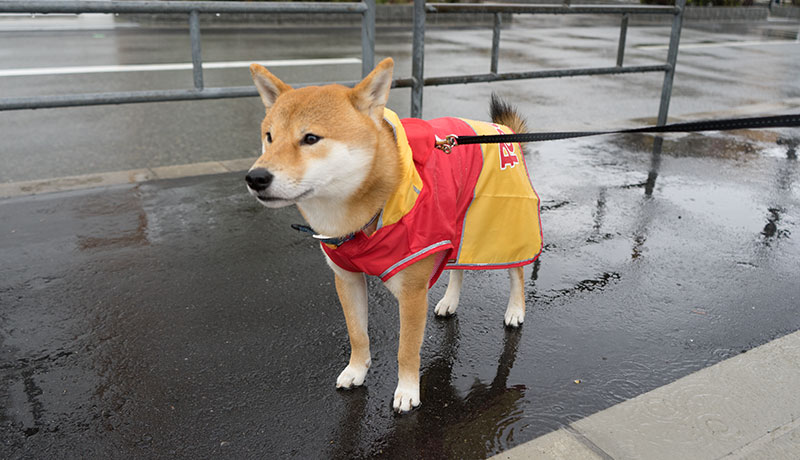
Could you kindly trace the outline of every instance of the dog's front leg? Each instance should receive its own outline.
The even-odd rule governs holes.
[[[351,348],[351,352],[349,364],[339,375],[336,382],[336,388],[349,388],[362,385],[365,379],[371,360],[368,331],[368,308],[366,279],[364,274],[345,271],[336,267],[331,263],[335,276],[335,284],[346,321]]]
[[[393,407],[396,412],[406,412],[420,404],[419,374],[420,366],[420,351],[424,336],[428,304],[428,283],[432,274],[436,256],[431,256],[407,268],[389,280],[386,285],[399,301],[400,325],[400,338],[398,350],[398,385],[394,394]]]

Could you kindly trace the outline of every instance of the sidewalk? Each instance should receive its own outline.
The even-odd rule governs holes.
[[[549,434],[492,457],[493,460],[552,459],[756,459],[772,460],[797,459],[800,455],[800,394],[797,390],[800,383],[800,332],[795,332],[618,405],[578,421],[561,430]]]

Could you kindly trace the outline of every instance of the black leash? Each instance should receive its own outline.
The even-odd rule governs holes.
[[[436,146],[447,153],[456,145],[518,142],[519,143],[547,141],[611,134],[640,133],[659,133],[682,132],[715,131],[756,128],[800,127],[800,114],[730,119],[676,123],[666,125],[610,131],[596,131],[506,134],[475,136],[458,136],[452,135],[443,140],[438,141]]]
[[[444,139],[437,139],[435,147],[440,149],[449,154],[454,146],[470,144],[509,143],[515,142],[520,143],[548,141],[611,134],[640,133],[659,133],[682,132],[717,131],[757,128],[800,127],[800,114],[773,116],[677,123],[657,126],[610,131],[555,132],[551,133],[528,133],[464,136],[449,135]],[[317,234],[309,225],[292,224],[292,228],[298,231],[310,234],[316,239],[323,243],[338,246],[354,238],[357,232],[340,237],[331,237]],[[379,211],[359,232],[371,224],[379,217]]]

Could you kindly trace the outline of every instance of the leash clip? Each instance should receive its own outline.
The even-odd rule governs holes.
[[[457,145],[458,137],[451,134],[442,139],[436,136],[435,148],[442,150],[446,154],[450,154],[453,147]]]

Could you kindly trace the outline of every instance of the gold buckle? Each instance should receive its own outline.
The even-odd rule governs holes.
[[[457,145],[457,135],[448,135],[443,139],[436,137],[435,148],[442,150],[446,154],[450,154],[453,147]]]

